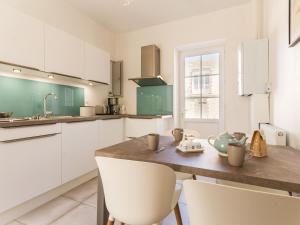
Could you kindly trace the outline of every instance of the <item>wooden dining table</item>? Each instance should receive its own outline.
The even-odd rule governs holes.
[[[193,174],[208,177],[264,187],[287,191],[291,193],[293,192],[300,193],[300,151],[289,147],[273,146],[268,146],[268,156],[263,158],[255,158],[247,157],[243,167],[234,167],[229,165],[227,158],[219,156],[215,148],[209,145],[207,140],[201,140],[201,144],[204,149],[204,153],[184,153],[176,149],[178,143],[174,142],[174,137],[162,136],[160,138],[159,149],[164,149],[158,152],[148,150],[147,141],[147,137],[141,137],[102,149],[96,151],[95,155],[97,156],[156,163],[165,165],[170,167],[175,171]],[[108,217],[108,212],[105,203],[104,195],[101,177],[99,172],[98,187],[97,218],[97,225],[106,225]]]

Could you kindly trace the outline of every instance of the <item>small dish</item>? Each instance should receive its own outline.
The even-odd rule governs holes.
[[[204,149],[202,148],[188,149],[183,148],[180,146],[175,147],[180,151],[186,153],[200,153],[204,151]]]

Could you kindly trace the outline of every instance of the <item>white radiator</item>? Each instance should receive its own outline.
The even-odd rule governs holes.
[[[262,131],[267,143],[267,144],[272,145],[286,146],[286,143],[287,135],[285,130],[281,129],[269,124],[260,124],[260,130]]]

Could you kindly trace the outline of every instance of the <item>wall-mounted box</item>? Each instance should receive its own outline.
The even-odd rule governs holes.
[[[242,96],[248,96],[254,94],[261,94],[269,92],[268,87],[269,66],[268,43],[268,39],[262,39],[260,40],[256,40],[246,41],[241,44],[238,50],[238,94]]]

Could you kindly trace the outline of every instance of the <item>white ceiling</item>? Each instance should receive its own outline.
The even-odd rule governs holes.
[[[202,14],[225,8],[230,7],[248,2],[250,0],[67,0],[69,3],[85,13],[92,18],[98,23],[115,32],[125,32],[135,30],[149,26],[163,23],[199,14]],[[127,6],[122,6],[125,1],[133,1]]]

